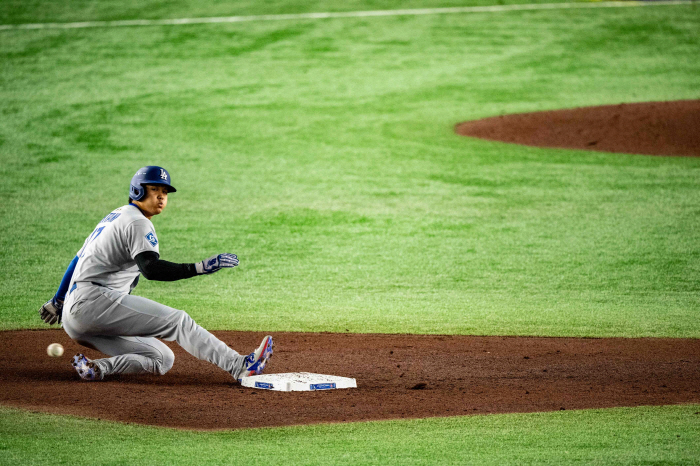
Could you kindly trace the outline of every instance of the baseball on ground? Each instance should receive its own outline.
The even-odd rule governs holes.
[[[58,343],[51,343],[47,348],[47,352],[49,356],[54,357],[59,357],[63,355],[64,351],[64,349],[62,345]]]

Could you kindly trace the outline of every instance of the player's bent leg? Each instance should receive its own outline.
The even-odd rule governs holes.
[[[70,326],[64,326],[68,335],[80,344],[97,350],[112,357],[100,359],[90,360],[81,355],[74,356],[73,365],[81,376],[80,377],[88,380],[101,379],[107,376],[117,374],[133,374],[148,373],[164,375],[171,369],[174,363],[174,353],[165,344],[154,338],[140,337],[119,337],[87,335],[76,334]],[[96,376],[90,373],[90,362],[96,366]]]
[[[103,336],[135,336],[159,338],[169,341],[175,341],[185,350],[199,359],[210,362],[237,377],[244,364],[244,356],[239,354],[209,332],[197,324],[186,312],[172,308],[142,297],[129,295],[104,288],[96,288],[91,290],[85,305],[74,306],[69,317],[71,324],[78,328],[82,334],[89,334]],[[83,307],[89,308],[87,312]]]
[[[92,361],[98,365],[105,375],[116,374],[128,374],[149,373],[163,375],[171,369],[174,363],[174,352],[163,343],[155,338],[143,337],[93,337],[90,342],[96,349],[112,357]]]

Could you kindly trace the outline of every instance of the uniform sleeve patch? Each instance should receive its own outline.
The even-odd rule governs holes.
[[[158,241],[153,232],[149,232],[145,237],[152,246],[156,246],[158,243]]]

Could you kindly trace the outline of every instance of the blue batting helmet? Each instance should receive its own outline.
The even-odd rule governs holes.
[[[138,170],[131,180],[130,191],[129,197],[133,200],[141,200],[145,195],[145,189],[142,185],[163,185],[168,187],[168,192],[176,192],[176,189],[170,184],[171,180],[169,173],[164,168],[157,166],[147,166]]]

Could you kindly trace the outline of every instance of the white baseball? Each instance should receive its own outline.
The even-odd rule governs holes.
[[[47,354],[52,357],[59,357],[63,355],[64,351],[64,349],[62,345],[58,343],[51,343],[47,348]]]

